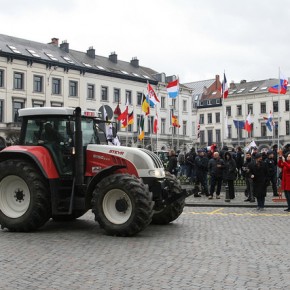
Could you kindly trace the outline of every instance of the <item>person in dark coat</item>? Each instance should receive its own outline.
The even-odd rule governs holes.
[[[224,164],[224,160],[220,158],[218,151],[213,153],[213,158],[210,159],[208,165],[208,170],[210,177],[210,190],[209,197],[207,198],[211,199],[213,198],[213,194],[215,190],[216,185],[217,186],[216,193],[216,198],[220,200],[220,193],[222,184],[223,176],[223,170],[225,166]]]
[[[235,197],[234,180],[235,182],[236,176],[236,163],[234,159],[232,158],[232,154],[229,152],[225,152],[224,157],[224,162],[225,166],[223,172],[223,178],[224,180],[228,186],[229,192],[229,197],[230,199],[234,199]]]
[[[176,177],[177,175],[177,158],[174,150],[172,149],[173,150],[169,150],[169,159],[167,167],[167,171],[171,172],[170,173],[175,175]]]
[[[195,149],[193,146],[190,151],[185,155],[185,161],[187,176],[187,178],[189,178],[191,183],[193,183],[195,180],[196,171],[195,168],[195,162],[196,154]]]
[[[267,189],[268,177],[269,176],[268,172],[268,168],[266,164],[262,160],[262,155],[258,152],[255,156],[255,163],[251,163],[249,166],[249,172],[251,177],[253,181],[253,193],[257,200],[257,210],[263,210],[264,208],[266,193]]]
[[[199,188],[199,184],[201,184],[202,189],[202,193],[208,196],[208,182],[207,178],[208,170],[208,159],[204,150],[202,149],[198,149],[198,154],[195,159],[196,175],[195,188],[195,192],[200,192]]]
[[[246,184],[246,191],[247,199],[243,200],[246,202],[255,202],[255,199],[253,195],[253,181],[251,178],[249,171],[249,165],[253,162],[255,162],[252,160],[251,153],[249,152],[247,152],[245,161],[242,167],[242,176],[244,177]]]
[[[266,165],[267,163],[268,168],[269,178],[268,178],[271,183],[273,192],[273,196],[278,196],[277,185],[277,162],[278,161],[274,160],[274,152],[271,150],[270,149],[267,153],[267,157],[265,160]]]
[[[237,168],[238,172],[238,178],[241,178],[242,174],[242,168],[244,161],[244,153],[241,148],[242,147],[238,146],[236,151],[235,158]]]

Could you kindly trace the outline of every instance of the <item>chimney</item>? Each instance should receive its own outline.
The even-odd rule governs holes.
[[[62,43],[60,45],[60,49],[61,49],[66,52],[69,53],[69,42],[68,44],[66,40],[62,41]]]
[[[93,46],[89,47],[89,49],[87,51],[87,55],[91,58],[95,58],[95,48],[94,50]]]
[[[230,89],[235,89],[236,87],[235,83],[234,82],[233,80],[230,84]]]
[[[133,57],[130,63],[131,63],[131,65],[137,68],[139,67],[139,61],[137,57]]]
[[[218,85],[220,82],[219,75],[216,75],[215,78],[215,84],[216,88],[214,89],[218,90]]]
[[[117,54],[114,52],[112,52],[109,56],[109,60],[113,62],[113,63],[117,63]]]
[[[50,43],[48,43],[56,46],[58,46],[59,42],[59,39],[57,38],[52,38]]]

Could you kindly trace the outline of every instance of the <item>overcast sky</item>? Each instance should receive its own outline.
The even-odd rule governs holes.
[[[0,0],[0,33],[44,43],[48,43],[54,37],[67,41],[72,49],[85,52],[90,46],[94,47],[97,55],[107,56],[114,51],[118,54],[118,59],[129,61],[135,56],[139,59],[140,65],[149,67],[159,72],[163,72],[167,75],[178,75],[182,83],[197,81],[214,78],[216,74],[222,75],[225,70],[228,81],[238,82],[243,79],[248,81],[272,78],[277,78],[279,67],[284,76],[290,76],[290,59],[287,54],[290,50],[290,38],[288,34],[290,27],[290,1],[286,0],[150,0],[143,1],[133,0],[45,0],[40,1],[32,0]]]

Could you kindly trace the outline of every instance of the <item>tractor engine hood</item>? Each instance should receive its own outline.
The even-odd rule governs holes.
[[[152,177],[163,178],[165,177],[165,173],[162,161],[156,154],[150,151],[145,149],[128,147],[123,146],[105,145],[89,144],[86,150],[98,153],[112,155],[127,160],[133,164],[136,168],[140,177]]]

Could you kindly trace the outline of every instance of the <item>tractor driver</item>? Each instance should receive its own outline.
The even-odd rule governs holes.
[[[61,142],[61,137],[59,133],[53,127],[51,123],[46,123],[44,126],[44,132],[42,138],[43,140],[48,142],[51,143],[57,143]]]

